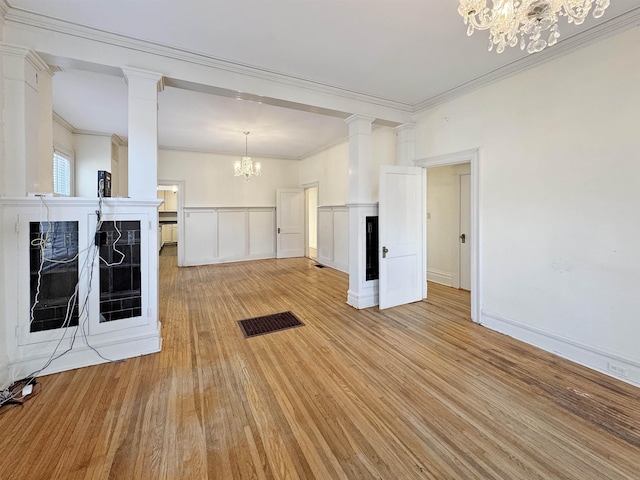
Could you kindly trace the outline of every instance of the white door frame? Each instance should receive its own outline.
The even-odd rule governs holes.
[[[481,320],[481,314],[482,286],[481,282],[482,274],[481,247],[480,222],[481,218],[479,176],[480,149],[474,149],[454,153],[414,160],[415,165],[424,168],[428,176],[428,168],[463,163],[470,163],[471,167],[471,320],[479,324]],[[426,242],[424,242],[423,271],[427,271],[427,249]],[[427,298],[427,282],[424,282],[423,296]],[[423,221],[423,229],[426,233],[427,225],[427,220],[425,215]]]
[[[184,180],[175,180],[159,179],[156,184],[167,186],[177,185],[178,189],[177,196],[177,225],[178,233],[177,256],[177,265],[180,267],[184,266],[184,244],[185,246],[184,237],[183,217],[184,201]]]
[[[305,217],[304,221],[305,225],[305,257],[309,258],[309,241],[308,234],[309,228],[308,205],[307,190],[312,188],[316,188],[317,199],[317,206],[319,206],[319,200],[320,196],[319,187],[319,182],[316,181],[302,185],[305,193]],[[317,219],[316,215],[316,249],[319,250],[318,245],[318,238]],[[317,258],[315,259],[317,262]]]

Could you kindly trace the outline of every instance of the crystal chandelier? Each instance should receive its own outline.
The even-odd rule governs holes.
[[[247,182],[251,176],[261,176],[261,166],[260,162],[253,162],[251,158],[248,155],[248,136],[250,132],[245,131],[245,155],[242,160],[238,160],[234,162],[234,176],[244,176]]]
[[[566,16],[568,23],[582,24],[593,6],[593,18],[601,18],[609,4],[611,0],[461,0],[458,12],[468,26],[467,35],[471,36],[475,29],[482,30],[489,29],[489,52],[496,45],[496,53],[502,53],[507,46],[514,47],[519,44],[522,50],[526,49],[528,53],[536,53],[547,47],[555,44],[560,35],[557,23],[560,16]],[[542,38],[542,34],[548,30],[549,34],[547,39]],[[486,6],[489,1],[492,6]]]

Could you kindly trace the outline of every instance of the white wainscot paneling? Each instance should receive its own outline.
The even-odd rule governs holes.
[[[274,255],[276,249],[275,228],[275,224],[274,209],[268,209],[260,210],[257,209],[248,211],[249,219],[249,255],[253,258],[268,258]]]
[[[185,260],[185,265],[189,266],[215,263],[217,256],[217,212],[213,209],[184,209],[184,230],[185,244],[184,248]]]
[[[228,210],[218,210],[218,251],[219,261],[233,261],[241,259],[248,255],[247,234],[247,210],[230,209]]]
[[[275,258],[276,254],[275,243],[276,224],[275,219],[275,207],[208,207],[204,208],[185,208],[185,264],[190,266],[231,262],[258,259]]]
[[[344,272],[348,272],[349,266],[349,260],[348,256],[349,252],[349,213],[347,208],[342,209],[336,209],[333,216],[334,222],[334,256],[335,268]]]
[[[347,206],[322,206],[318,208],[318,263],[331,267],[344,272],[348,274],[348,259],[349,215]]]
[[[333,261],[334,256],[333,247],[333,213],[331,209],[326,209],[325,207],[321,207],[318,211],[318,261],[322,264],[326,264]]]

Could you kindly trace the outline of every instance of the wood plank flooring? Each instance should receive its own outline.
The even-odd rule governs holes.
[[[271,260],[179,269],[174,255],[161,257],[160,313],[163,324],[163,351],[158,354],[42,377],[42,391],[22,407],[0,410],[0,479],[461,479],[640,479],[640,390],[533,348],[468,321],[469,293],[430,283],[430,300],[380,312],[377,308],[358,311],[346,305],[347,276],[330,268],[319,269],[308,259]],[[292,310],[306,326],[245,340],[237,320]]]

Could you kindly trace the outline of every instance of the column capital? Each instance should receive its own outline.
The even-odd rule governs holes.
[[[149,71],[133,67],[122,67],[122,70],[125,77],[125,81],[129,84],[133,79],[137,79],[149,82],[155,82],[157,87],[157,92],[160,92],[164,90],[164,75],[160,73],[152,71]]]
[[[376,117],[371,116],[364,114],[354,114],[343,120],[349,125],[350,125],[356,122],[369,123],[374,123],[372,122],[376,120]]]
[[[394,128],[394,129],[398,135],[403,134],[408,135],[406,136],[411,136],[415,135],[416,128],[416,124],[414,123],[405,123],[395,127]]]
[[[0,55],[18,58],[27,62],[37,71],[46,72],[53,76],[54,72],[53,69],[35,52],[25,47],[9,44],[4,42],[0,42]]]

